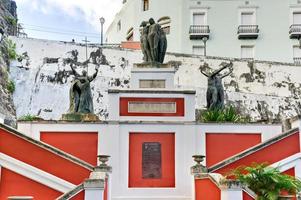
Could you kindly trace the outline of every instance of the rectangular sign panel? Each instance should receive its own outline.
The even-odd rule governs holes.
[[[159,179],[162,177],[161,156],[161,143],[157,142],[144,142],[142,146],[142,175],[144,179]]]

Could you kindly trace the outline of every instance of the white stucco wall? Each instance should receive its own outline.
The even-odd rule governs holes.
[[[85,47],[82,45],[69,43],[31,39],[20,39],[13,38],[17,44],[17,50],[20,55],[27,52],[28,56],[20,63],[14,62],[10,69],[11,76],[16,84],[16,90],[14,94],[14,104],[15,102],[18,117],[29,113],[30,114],[38,115],[45,119],[59,119],[62,114],[67,112],[69,105],[69,88],[73,76],[69,74],[71,69],[69,65],[64,65],[64,60],[70,57],[70,50],[76,50],[79,52],[78,61],[82,63],[85,59]],[[234,64],[234,70],[232,75],[224,79],[226,103],[229,105],[233,105],[244,114],[249,116],[255,120],[269,120],[287,118],[300,114],[301,104],[300,98],[301,94],[301,85],[300,78],[301,68],[292,64],[269,62],[263,62],[257,61],[252,64],[242,60],[236,59],[229,59],[217,57],[207,57],[205,60],[212,69],[216,69],[221,62],[232,60]],[[123,50],[116,48],[104,48],[102,51],[102,62],[99,73],[95,81],[91,84],[94,103],[94,111],[103,119],[108,117],[108,88],[129,88],[131,76],[130,71],[134,63],[140,63],[142,60],[142,55],[140,51]],[[207,78],[200,73],[199,67],[203,64],[204,58],[196,56],[177,54],[168,54],[165,62],[172,61],[177,71],[176,72],[174,82],[175,88],[196,90],[196,109],[204,109],[206,105],[206,96]],[[46,64],[43,61],[45,57],[52,58],[58,58],[58,63]],[[89,74],[94,72],[95,65],[89,64]],[[88,47],[88,53],[96,50],[96,47]],[[61,78],[54,74],[65,71]],[[78,72],[84,69],[79,67]]]
[[[189,40],[189,28],[192,23],[192,12],[207,12],[207,22],[210,28],[210,38],[207,43],[207,55],[213,56],[230,57],[234,57],[241,58],[241,45],[250,45],[255,46],[255,59],[262,60],[286,62],[293,62],[293,46],[298,44],[298,40],[289,38],[289,28],[292,23],[292,11],[301,11],[301,4],[296,0],[253,0],[249,1],[241,0],[232,1],[226,0],[205,0],[201,1],[195,0],[150,0],[150,9],[147,11],[142,11],[142,0],[128,0],[120,11],[116,16],[113,22],[108,29],[106,35],[108,39],[108,43],[119,43],[126,40],[126,33],[130,27],[134,27],[134,40],[139,42],[139,26],[143,20],[148,20],[151,16],[156,20],[164,16],[169,16],[171,19],[171,32],[168,36],[168,52],[186,53],[191,54],[193,45],[198,45],[203,46],[203,41]],[[237,29],[240,24],[240,10],[251,10],[256,12],[256,23],[259,27],[259,35],[258,39],[244,40],[239,40],[237,34]],[[121,20],[122,29],[117,32],[117,22]]]

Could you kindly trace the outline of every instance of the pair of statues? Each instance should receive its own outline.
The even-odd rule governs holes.
[[[208,86],[206,95],[207,103],[207,109],[223,109],[224,107],[224,90],[222,82],[222,79],[230,75],[233,71],[233,64],[232,62],[228,63],[224,62],[222,63],[221,64],[221,68],[220,68],[216,70],[211,73],[207,73],[202,69],[207,68],[208,68],[208,64],[204,63],[203,67],[201,69],[201,73],[207,77],[208,79]],[[227,68],[230,70],[224,74],[220,74],[220,72],[221,72]]]
[[[141,42],[141,48],[144,56],[143,60],[146,62],[152,62],[163,63],[164,61],[165,56],[167,47],[167,41],[165,32],[164,32],[159,24],[155,23],[154,19],[150,18],[148,22],[147,21],[143,21],[140,26],[142,28],[140,40]]]

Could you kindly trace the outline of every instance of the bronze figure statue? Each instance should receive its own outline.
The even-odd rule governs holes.
[[[224,90],[222,82],[222,79],[229,75],[233,72],[233,64],[232,62],[228,63],[224,62],[220,65],[223,66],[219,69],[214,71],[210,74],[206,73],[201,68],[201,73],[207,77],[208,77],[208,86],[206,95],[207,103],[207,109],[223,109],[224,107]],[[230,71],[226,73],[221,75],[220,72],[221,72],[228,67],[229,70]],[[208,67],[208,63],[204,63],[204,67]]]
[[[72,83],[70,90],[70,102],[69,113],[73,113],[94,114],[93,101],[90,85],[90,81],[91,83],[96,77],[98,72],[98,68],[96,66],[95,71],[96,71],[92,76],[88,76],[87,72],[84,70],[82,71],[82,75],[78,74],[74,68],[72,64],[70,66],[75,77]]]
[[[165,56],[167,47],[167,41],[165,32],[164,32],[159,24],[155,23],[154,19],[150,18],[148,23],[144,21],[145,22],[142,22],[140,27],[142,28],[141,36],[140,38],[141,44],[141,48],[144,55],[144,59],[142,59],[146,62],[154,62],[163,63],[164,61]]]
[[[143,60],[146,62],[151,62],[151,55],[150,48],[148,40],[149,26],[147,26],[147,22],[145,21],[143,21],[140,26],[142,29],[141,35],[140,38],[142,52],[144,56]]]

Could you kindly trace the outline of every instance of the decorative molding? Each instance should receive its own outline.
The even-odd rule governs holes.
[[[288,7],[293,8],[301,8],[301,4],[292,4]]]
[[[211,8],[208,6],[190,6],[189,9],[207,9],[207,10]]]
[[[65,193],[76,187],[76,186],[66,181],[48,173],[27,164],[2,153],[0,153],[0,166],[1,166],[21,175],[37,182],[47,186],[58,191]],[[64,170],[69,170],[67,169],[61,169]]]
[[[278,169],[282,172],[288,170],[292,168],[301,168],[300,164],[301,158],[301,153],[296,153],[298,154],[295,154],[282,160],[271,165],[273,167],[280,168]],[[298,175],[297,173],[296,176]]]
[[[238,6],[239,9],[258,9],[259,7],[260,6],[250,5],[241,5],[243,6]]]

